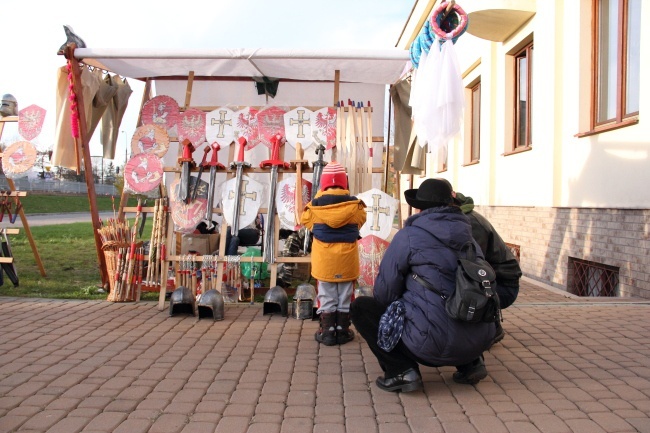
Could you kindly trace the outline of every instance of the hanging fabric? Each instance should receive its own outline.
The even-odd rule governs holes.
[[[127,107],[129,98],[133,92],[126,79],[122,79],[117,75],[110,77],[112,86],[117,89],[106,110],[102,118],[100,130],[100,142],[103,147],[103,157],[106,159],[114,159],[117,141],[121,123]]]

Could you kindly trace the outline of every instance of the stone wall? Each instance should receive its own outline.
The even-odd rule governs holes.
[[[520,262],[523,275],[566,291],[567,287],[569,257],[590,261],[619,268],[619,291],[621,297],[637,297],[650,298],[650,209],[543,208],[535,207],[510,207],[476,206],[475,210],[485,216],[497,230],[505,242],[520,246]]]

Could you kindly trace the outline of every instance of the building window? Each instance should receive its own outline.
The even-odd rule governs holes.
[[[531,43],[514,55],[515,61],[515,105],[514,109],[515,113],[514,144],[514,150],[519,150],[532,146],[532,124],[531,120],[532,104],[532,74],[533,44]]]
[[[594,34],[594,57],[596,64],[594,68],[594,108],[592,129],[609,129],[622,126],[638,115],[639,111],[641,9],[641,0],[594,0],[594,11],[596,26]]]
[[[478,162],[480,157],[480,130],[481,118],[480,114],[481,90],[481,85],[480,82],[471,89],[471,119],[470,142],[469,162]]]
[[[576,295],[584,297],[619,297],[619,268],[572,257],[569,257],[568,264],[568,276],[567,287],[569,292]]]

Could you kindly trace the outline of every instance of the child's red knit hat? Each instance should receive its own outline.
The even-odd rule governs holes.
[[[320,190],[326,190],[327,188],[337,186],[344,189],[348,189],[348,181],[346,173],[345,168],[338,163],[334,161],[332,161],[325,166],[321,175],[320,184]]]

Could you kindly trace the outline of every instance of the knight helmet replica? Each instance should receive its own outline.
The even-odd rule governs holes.
[[[296,288],[296,289],[292,305],[292,317],[299,319],[310,319],[314,316],[316,308],[315,309],[316,291],[313,285],[306,283],[301,283]]]
[[[283,288],[279,286],[275,286],[267,291],[264,299],[263,308],[263,315],[280,313],[284,317],[288,316],[288,297],[286,292]]]
[[[180,286],[172,292],[170,299],[170,316],[174,316],[176,314],[188,314],[195,315],[196,307],[196,300],[189,288],[182,286]]]
[[[4,94],[1,101],[0,108],[0,116],[4,117],[9,116],[18,116],[18,103],[16,99],[13,95],[9,94]]]
[[[215,289],[211,289],[202,294],[197,304],[199,319],[203,317],[211,317],[215,321],[219,321],[224,319],[225,313],[224,299],[222,294]]]
[[[373,295],[373,287],[369,286],[359,286],[354,290],[355,297],[367,296],[372,297]]]

